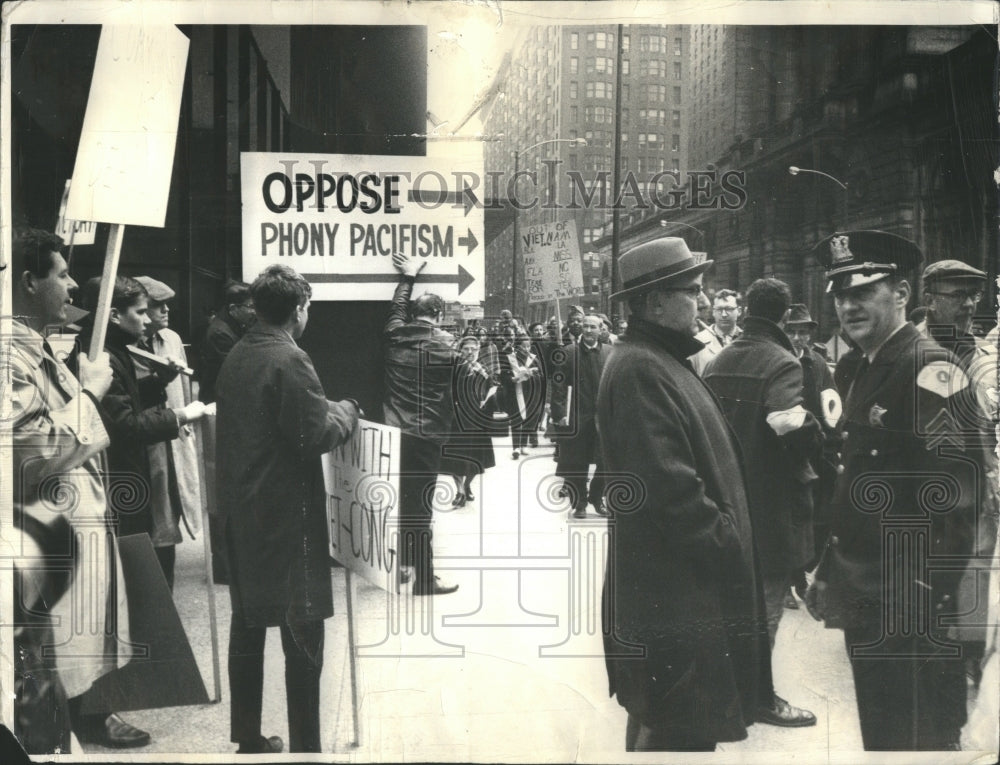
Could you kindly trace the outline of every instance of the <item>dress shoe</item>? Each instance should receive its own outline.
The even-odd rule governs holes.
[[[567,485],[563,484],[557,492],[557,498],[565,498],[569,496],[569,489]]]
[[[88,721],[78,729],[74,731],[81,742],[86,743],[94,743],[109,748],[130,748],[143,747],[149,745],[151,740],[150,734],[127,723],[118,714],[112,714],[101,720]]]
[[[516,449],[512,454],[512,459],[517,460],[518,460],[520,456],[519,452]]]
[[[466,490],[465,495],[465,499],[469,501],[474,501],[475,497],[471,490]]]
[[[457,493],[451,505],[456,508],[464,507],[466,503],[466,495],[462,493]]]
[[[572,513],[572,517],[577,519],[581,519],[586,518],[586,511],[585,507],[577,507]]]
[[[283,751],[283,740],[278,736],[273,736],[269,737],[259,736],[256,741],[248,742],[241,742],[236,754],[254,754],[279,753]]]
[[[808,727],[816,724],[816,718],[814,714],[806,710],[791,706],[787,701],[775,694],[772,708],[757,708],[757,722],[780,727]]]
[[[599,502],[594,505],[596,514],[603,517],[608,517],[612,514],[608,510],[604,502]]]
[[[413,576],[413,572],[411,567],[401,565],[397,567],[396,580],[396,591],[401,592],[404,587],[410,582]]]
[[[440,577],[435,576],[433,582],[430,586],[429,590],[420,585],[420,581],[414,586],[413,595],[440,595],[453,593],[458,590],[459,584],[445,584],[441,582]]]

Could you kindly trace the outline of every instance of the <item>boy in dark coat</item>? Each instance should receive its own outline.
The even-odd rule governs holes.
[[[218,496],[229,557],[232,612],[229,651],[229,673],[231,692],[231,740],[241,745],[238,753],[274,753],[283,749],[281,738],[261,736],[264,646],[267,626],[279,626],[285,658],[285,679],[291,752],[320,752],[319,684],[322,667],[325,619],[333,614],[328,532],[320,455],[348,441],[357,425],[359,412],[355,401],[329,402],[308,356],[295,342],[306,328],[311,290],[305,279],[286,266],[273,265],[254,281],[252,293],[258,319],[225,359],[216,384],[218,408]]]

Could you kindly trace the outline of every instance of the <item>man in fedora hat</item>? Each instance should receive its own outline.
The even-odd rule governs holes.
[[[797,303],[790,306],[784,328],[802,368],[803,388],[803,405],[816,419],[822,428],[823,442],[821,450],[813,455],[812,463],[818,479],[812,483],[813,505],[814,554],[806,569],[811,570],[815,565],[829,532],[829,501],[836,475],[837,455],[840,439],[836,427],[842,412],[842,401],[836,387],[831,369],[817,347],[811,343],[813,333],[818,326],[805,304]],[[795,583],[796,592],[802,597],[806,589],[804,570],[799,575]]]
[[[811,485],[817,478],[809,459],[821,444],[820,427],[813,415],[803,407],[802,369],[793,354],[791,344],[782,327],[791,299],[789,285],[777,279],[767,278],[754,281],[746,292],[747,315],[743,334],[708,363],[703,375],[706,384],[714,391],[740,443],[745,466],[746,487],[763,589],[769,639],[772,651],[792,578],[813,558]],[[774,704],[760,711],[759,721],[783,727],[802,727],[816,724],[816,717],[809,711],[794,707],[776,695]]]
[[[849,387],[840,424],[844,441],[831,510],[831,534],[806,599],[811,613],[828,627],[842,629],[853,673],[863,741],[867,750],[952,750],[960,748],[960,731],[966,720],[966,681],[961,647],[949,639],[947,621],[955,616],[958,584],[972,551],[978,498],[982,496],[985,454],[979,431],[967,422],[974,404],[969,380],[954,355],[924,337],[905,318],[910,289],[907,277],[922,257],[915,243],[882,231],[850,231],[831,235],[816,245],[815,255],[824,267],[841,326],[863,354]]]
[[[599,388],[597,414],[602,453],[609,480],[634,482],[634,492],[609,492],[612,538],[604,587],[605,649],[610,692],[628,712],[627,751],[712,751],[718,742],[743,740],[761,708],[774,703],[770,659],[741,460],[723,414],[712,394],[694,372],[687,358],[703,347],[694,338],[703,273],[713,262],[696,259],[681,238],[662,238],[636,246],[619,260],[624,289],[611,297],[629,301],[628,329],[607,361]],[[621,641],[644,647],[642,657],[620,655]],[[627,507],[619,504],[628,493],[633,500]]]
[[[916,326],[923,335],[934,338],[938,343],[955,354],[961,367],[969,377],[981,409],[981,427],[984,438],[991,438],[996,422],[997,358],[996,347],[972,335],[971,330],[977,306],[984,297],[987,277],[984,272],[958,260],[948,259],[929,264],[922,274],[925,319]],[[993,556],[997,531],[997,466],[991,447],[988,484],[991,489],[980,505],[974,558],[961,582],[959,597],[963,618],[956,628],[966,659],[966,673],[975,688],[981,679],[986,636],[989,570],[995,567]]]

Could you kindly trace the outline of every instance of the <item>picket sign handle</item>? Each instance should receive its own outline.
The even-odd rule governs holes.
[[[109,236],[101,281],[99,297],[94,320],[93,332],[88,357],[90,361],[95,361],[104,348],[107,327],[124,232],[124,224],[113,223],[110,227]]]

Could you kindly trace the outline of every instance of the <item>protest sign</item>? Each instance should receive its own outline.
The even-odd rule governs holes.
[[[92,221],[79,221],[66,218],[66,210],[71,182],[67,178],[60,206],[54,233],[59,236],[68,244],[73,246],[80,245],[91,245],[95,243],[96,233],[96,224]]]
[[[545,302],[584,294],[583,277],[575,221],[565,220],[528,227],[519,233],[519,243],[524,261],[526,289],[529,303]]]
[[[244,152],[241,156],[243,219],[243,280],[251,281],[270,264],[281,263],[293,267],[311,283],[314,300],[386,300],[399,276],[392,264],[392,253],[397,251],[428,261],[420,276],[420,285],[451,301],[480,302],[484,295],[484,275],[482,163],[450,167],[446,160],[425,157],[263,153]]]
[[[400,445],[400,429],[364,420],[360,420],[357,430],[351,439],[322,458],[330,534],[330,555],[342,565],[382,588],[395,581],[397,557],[392,538],[398,522]]]

